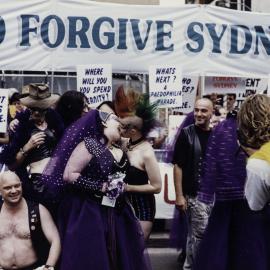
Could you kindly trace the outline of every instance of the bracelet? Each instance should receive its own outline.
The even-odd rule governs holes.
[[[22,156],[26,157],[27,156],[27,152],[22,149],[24,148],[20,148],[20,153],[21,151]]]
[[[45,264],[44,269],[53,270],[54,270],[54,266],[48,265],[46,265]]]

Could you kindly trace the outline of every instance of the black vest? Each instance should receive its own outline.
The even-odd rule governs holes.
[[[182,184],[183,188],[183,192],[185,195],[196,196],[197,194],[198,189],[199,185],[199,177],[198,175],[201,161],[202,151],[202,150],[199,138],[196,132],[195,125],[191,125],[187,127],[182,130],[187,138],[188,146],[188,152],[186,153],[188,162],[183,170],[183,180]]]

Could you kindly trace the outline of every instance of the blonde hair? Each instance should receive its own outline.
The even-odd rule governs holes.
[[[270,141],[270,97],[266,95],[262,94],[258,94],[247,97],[241,106],[238,115],[238,120],[239,134],[243,143],[247,146],[255,149],[259,149],[265,143]]]

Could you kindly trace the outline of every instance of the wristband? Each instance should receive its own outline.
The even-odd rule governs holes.
[[[46,265],[45,264],[44,269],[50,270],[54,270],[54,267],[50,265]]]
[[[21,151],[22,156],[26,157],[27,156],[27,152],[22,149],[24,148],[20,148],[20,153]]]

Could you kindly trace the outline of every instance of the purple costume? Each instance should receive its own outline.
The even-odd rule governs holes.
[[[195,259],[194,270],[212,270],[216,269],[221,270],[264,270],[268,269],[264,262],[260,260],[265,248],[263,238],[262,217],[261,213],[255,213],[250,210],[244,196],[244,187],[246,175],[245,164],[246,166],[246,158],[244,153],[240,151],[237,141],[237,124],[235,118],[229,118],[217,126],[210,137],[203,168],[204,169],[200,185],[200,191],[197,196],[202,202],[209,203],[215,201],[204,236]]]
[[[117,172],[125,172],[129,164],[125,154],[119,163],[113,158],[111,153],[106,147],[106,139],[103,134],[103,127],[97,111],[93,110],[72,125],[65,134],[43,175],[43,179],[47,184],[52,194],[57,195],[65,189],[64,195],[62,195],[59,211],[59,228],[62,244],[61,269],[65,270],[82,269],[109,270],[128,270],[149,269],[144,256],[144,244],[143,233],[138,221],[124,195],[120,195],[117,199],[115,207],[109,207],[101,204],[103,195],[100,190],[104,182],[108,181],[108,176]],[[80,176],[74,184],[68,184],[64,185],[62,178],[63,170],[67,162],[70,155],[77,144],[84,140],[87,149],[92,155],[90,162],[83,170]]]

